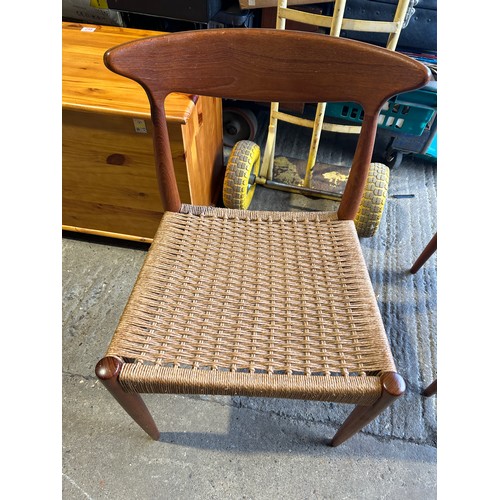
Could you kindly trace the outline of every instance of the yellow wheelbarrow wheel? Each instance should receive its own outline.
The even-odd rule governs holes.
[[[390,171],[388,167],[381,163],[371,163],[368,176],[361,203],[354,221],[359,237],[372,237],[376,232],[381,221],[387,197]]]
[[[256,184],[255,180],[260,168],[260,147],[254,142],[247,140],[243,140],[236,143],[232,150],[228,160],[224,181],[223,190],[223,199],[224,205],[228,208],[246,210],[249,206],[254,194]]]

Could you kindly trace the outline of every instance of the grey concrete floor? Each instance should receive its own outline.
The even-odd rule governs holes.
[[[276,498],[389,499],[427,499],[436,497],[436,447],[407,438],[386,437],[362,432],[334,450],[326,444],[336,431],[335,408],[330,416],[320,403],[298,404],[302,402],[258,400],[252,404],[239,398],[166,395],[146,395],[145,399],[162,432],[160,442],[153,442],[123,411],[93,375],[94,364],[104,352],[145,254],[145,249],[77,239],[65,238],[63,242],[64,320],[63,347],[63,499],[101,498],[151,499],[160,498],[237,498],[272,499]]]
[[[419,393],[436,375],[436,256],[432,257],[418,275],[410,275],[407,270],[435,231],[436,166],[432,162],[410,159],[392,173],[387,207],[378,234],[361,242],[397,366],[407,383],[406,395],[362,431],[338,448],[330,448],[327,443],[352,407],[315,402],[207,396],[149,395],[144,397],[161,431],[161,440],[155,443],[133,422],[96,379],[93,368],[106,349],[147,251],[147,246],[100,238],[64,234],[62,242],[63,305],[62,368],[62,483],[64,499],[399,499],[431,499],[437,496],[436,446],[437,432],[436,397],[425,398]],[[331,207],[332,203],[258,187],[251,208],[266,209],[316,210]],[[394,198],[398,194],[414,194],[412,198]],[[325,162],[330,160],[327,142]]]

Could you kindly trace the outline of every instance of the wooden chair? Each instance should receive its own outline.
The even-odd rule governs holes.
[[[419,270],[432,255],[436,252],[437,248],[437,232],[436,232],[416,260],[410,269],[411,274],[415,274]]]
[[[437,393],[437,379],[435,379],[423,390],[422,394],[427,397],[438,394]]]
[[[425,263],[437,250],[437,232],[436,232],[416,260],[410,269],[411,274],[415,274]],[[423,395],[427,397],[437,394],[437,379],[434,379],[422,392]]]
[[[352,219],[360,202],[373,149],[379,110],[390,96],[423,86],[430,77],[425,66],[403,55],[368,44],[316,34],[271,30],[218,29],[176,33],[127,43],[107,51],[103,60],[110,70],[139,82],[147,93],[151,106],[157,175],[165,213],[118,326],[104,357],[96,366],[96,374],[132,418],[155,440],[161,436],[141,397],[140,393],[214,394],[307,399],[356,404],[355,408],[332,440],[335,447],[360,430],[405,391],[404,381],[397,373]],[[261,212],[185,205],[180,203],[169,145],[163,100],[171,92],[215,96],[241,100],[297,102],[355,101],[364,105],[365,116],[346,190],[337,212]]]

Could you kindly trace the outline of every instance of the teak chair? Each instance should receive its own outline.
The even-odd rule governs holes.
[[[387,99],[396,94],[420,87],[429,80],[429,71],[420,63],[392,51],[359,42],[310,33],[257,29],[217,29],[168,34],[124,44],[108,50],[103,58],[108,69],[136,81],[146,90],[151,106],[157,175],[165,213],[104,359],[96,365],[96,375],[129,414],[154,440],[161,436],[139,393],[211,394],[304,399],[357,404],[334,438],[331,445],[337,446],[366,425],[406,390],[396,369],[353,222],[361,198],[374,143],[378,112]],[[346,190],[337,212],[259,212],[181,204],[176,184],[165,117],[164,100],[171,91],[241,100],[301,102],[354,101],[364,106],[364,120]]]
[[[437,232],[436,232],[416,260],[410,269],[411,274],[415,274],[419,270],[432,255],[436,252],[437,248]]]
[[[410,269],[411,274],[415,274],[436,251],[437,249],[437,232],[436,232],[423,250],[414,263]],[[427,397],[437,394],[437,379],[435,379],[423,390],[422,394]]]

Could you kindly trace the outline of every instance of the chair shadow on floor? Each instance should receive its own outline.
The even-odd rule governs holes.
[[[200,412],[195,420],[182,423],[182,429],[175,425],[176,430],[168,431],[168,423],[158,422],[161,430],[159,442],[166,445],[239,454],[245,453],[260,454],[271,453],[278,456],[291,454],[315,457],[343,456],[351,458],[357,456],[361,457],[372,456],[387,458],[396,457],[401,458],[401,455],[394,446],[379,446],[383,442],[389,443],[390,436],[381,436],[370,432],[367,428],[350,440],[347,446],[333,449],[328,446],[337,429],[351,409],[347,406],[331,404],[332,422],[299,420],[295,421],[275,415],[271,415],[267,412],[235,407],[227,408],[223,417],[216,419],[224,422],[224,428],[213,419],[208,423]],[[193,406],[193,400],[186,403]],[[342,408],[342,412],[335,411]],[[399,406],[403,403],[399,401]]]
[[[266,398],[255,398],[223,396],[174,395],[175,405],[182,405],[183,421],[169,421],[167,416],[159,425],[161,442],[190,447],[218,450],[233,450],[237,452],[287,452],[292,451],[308,454],[317,454],[319,447],[327,451],[332,437],[350,412],[350,405],[313,401]],[[161,405],[169,405],[169,402],[162,401]],[[203,413],[199,411],[201,405]]]

